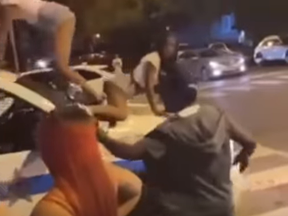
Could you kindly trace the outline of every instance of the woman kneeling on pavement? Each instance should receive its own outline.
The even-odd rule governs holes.
[[[94,118],[86,109],[79,106],[70,106],[60,111],[56,111],[44,119],[40,124],[37,133],[37,139],[41,155],[45,163],[54,179],[54,187],[36,206],[31,216],[124,216],[128,214],[138,202],[140,198],[142,183],[134,174],[107,161],[103,161],[99,145],[95,136],[97,129]]]
[[[241,152],[237,156],[235,160],[235,164],[240,164],[240,171],[242,172],[247,168],[250,157],[256,147],[256,142],[230,117],[223,110],[211,105],[200,105],[196,103],[197,94],[197,90],[186,83],[184,79],[177,79],[178,84],[173,87],[174,94],[169,95],[174,103],[175,116],[169,118],[163,123],[158,126],[141,140],[133,145],[129,145],[123,142],[110,138],[103,132],[99,137],[101,142],[115,155],[122,158],[134,160],[142,159],[146,165],[147,171],[147,184],[142,190],[142,195],[141,202],[135,210],[136,215],[142,211],[144,215],[151,215],[156,212],[154,215],[172,216],[234,216],[234,208],[231,179],[230,178],[231,162],[230,139],[234,140],[243,147]]]

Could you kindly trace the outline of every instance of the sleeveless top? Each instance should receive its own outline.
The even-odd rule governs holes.
[[[138,65],[133,72],[133,76],[135,81],[141,88],[145,88],[145,63],[150,62],[156,69],[155,79],[158,80],[158,75],[160,71],[161,64],[161,60],[160,56],[158,52],[152,52],[143,57]]]

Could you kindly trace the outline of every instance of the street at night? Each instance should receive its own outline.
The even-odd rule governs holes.
[[[232,0],[162,0],[59,0],[55,1],[39,0],[0,0],[0,216],[217,216],[288,216],[288,28],[286,23],[288,16],[288,0],[264,1]]]
[[[251,162],[251,166],[245,175],[244,187],[248,187],[248,191],[241,196],[239,215],[244,216],[282,216],[288,213],[287,193],[288,191],[288,177],[286,174],[288,171],[288,147],[287,143],[288,137],[288,123],[287,119],[288,101],[287,93],[288,91],[288,68],[282,67],[266,67],[256,69],[244,76],[224,79],[216,81],[211,81],[200,85],[199,101],[206,103],[215,103],[220,107],[224,109],[237,120],[238,120],[245,129],[251,132],[260,144]],[[135,102],[134,106],[142,110],[145,106],[145,100],[141,97]]]

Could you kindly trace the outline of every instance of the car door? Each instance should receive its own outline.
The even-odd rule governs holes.
[[[282,58],[281,55],[281,41],[277,39],[270,39],[272,40],[267,40],[264,44],[262,49],[262,53],[264,56],[266,60],[273,60],[277,59]]]
[[[39,110],[25,101],[11,94],[6,92],[0,88],[0,135],[1,133],[0,142],[0,204],[5,207],[9,216],[29,216],[36,203],[44,196],[46,191],[52,186],[53,182],[51,178],[47,174],[48,172],[46,168],[35,149],[35,145],[33,137],[34,130],[38,120],[40,110]]]

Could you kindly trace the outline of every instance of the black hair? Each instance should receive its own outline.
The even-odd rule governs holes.
[[[168,39],[173,37],[174,38],[177,40],[177,35],[172,32],[168,32],[166,31],[165,33],[161,33],[157,38],[155,44],[155,50],[159,52],[160,53],[162,53],[164,48],[167,44]]]

